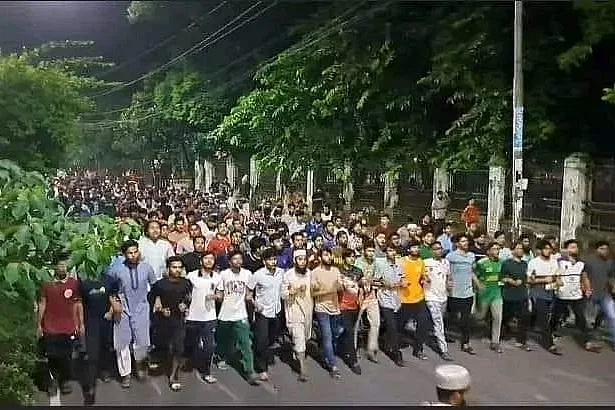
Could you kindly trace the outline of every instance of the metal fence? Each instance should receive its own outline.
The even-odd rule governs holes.
[[[466,207],[470,199],[474,199],[482,214],[486,214],[489,188],[489,170],[464,170],[454,172],[451,177],[451,185],[449,194],[450,200],[450,210],[461,211]]]
[[[615,161],[611,159],[609,162],[600,162],[592,168],[592,179],[590,194],[590,199],[585,203],[586,221],[588,226],[592,229],[615,232]]]
[[[525,171],[528,181],[528,186],[524,196],[523,211],[523,219],[527,221],[559,225],[561,217],[561,207],[563,176],[563,161],[556,161],[547,166],[528,166]]]
[[[431,204],[433,197],[433,169],[426,167],[419,168],[421,169],[407,170],[400,172],[398,183],[398,193],[399,197],[397,213],[409,220],[417,220],[425,214],[431,214]]]

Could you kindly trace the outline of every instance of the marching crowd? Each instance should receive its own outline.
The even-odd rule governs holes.
[[[539,328],[541,346],[556,356],[563,354],[557,343],[559,329],[572,313],[582,336],[581,347],[589,352],[599,352],[586,312],[587,303],[599,306],[594,328],[604,320],[615,342],[615,267],[607,241],[596,242],[592,253],[581,259],[578,241],[566,237],[560,250],[555,237],[538,239],[525,235],[508,244],[504,232],[496,232],[492,239],[479,229],[479,211],[471,200],[463,215],[467,228],[454,233],[454,225],[446,222],[446,195],[440,192],[432,205],[432,215],[396,229],[386,213],[372,227],[365,212],[340,213],[325,204],[309,213],[300,196],[285,206],[267,200],[251,211],[220,183],[208,194],[181,189],[157,190],[100,179],[84,184],[55,180],[54,192],[67,206],[85,210],[86,203],[105,196],[114,202],[114,216],[141,220],[144,234],[138,241],[126,240],[103,277],[87,280],[69,272],[70,255],[57,255],[54,281],[41,286],[38,308],[38,331],[53,379],[53,388],[69,394],[70,357],[76,349],[84,365],[79,366],[85,404],[94,404],[96,379],[109,381],[113,373],[119,374],[121,386],[129,389],[133,372],[140,379],[158,369],[166,371],[170,390],[181,391],[181,370],[192,369],[203,382],[216,383],[215,373],[233,363],[252,386],[267,381],[279,346],[291,345],[299,381],[307,382],[306,352],[314,341],[332,378],[340,379],[339,359],[356,374],[362,373],[358,348],[364,347],[366,361],[390,360],[402,368],[407,362],[401,348],[411,346],[412,360],[427,360],[426,344],[447,362],[455,359],[449,345],[457,340],[461,354],[476,355],[471,343],[475,320],[487,324],[493,354],[502,354],[501,339],[514,337],[519,348],[529,352],[528,330]],[[438,390],[439,401],[452,403],[453,391],[443,384]],[[458,329],[458,340],[452,339],[449,328]]]

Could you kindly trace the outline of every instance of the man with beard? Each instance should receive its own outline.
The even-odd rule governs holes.
[[[339,306],[338,293],[344,290],[343,278],[338,268],[333,266],[332,254],[330,250],[324,249],[319,253],[320,265],[313,270],[311,274],[311,292],[314,299],[314,314],[318,323],[321,334],[321,345],[324,353],[325,363],[331,375],[335,380],[341,377],[339,370],[336,365],[335,348],[337,341],[343,330],[340,321],[341,312]]]
[[[53,280],[42,285],[38,302],[38,309],[37,332],[42,348],[48,360],[52,381],[48,389],[49,395],[55,395],[59,386],[61,394],[69,394],[73,391],[68,383],[70,374],[70,363],[74,336],[84,334],[83,323],[79,321],[78,313],[81,308],[78,280],[68,276],[68,254],[57,255],[55,262],[55,267]]]
[[[307,252],[303,249],[298,249],[294,251],[294,267],[287,271],[284,275],[281,295],[284,301],[284,308],[287,328],[292,340],[295,357],[299,365],[299,381],[307,382],[306,366],[305,362],[306,358],[306,341],[311,339],[312,328],[313,304],[311,293],[311,274],[307,267]]]
[[[592,294],[592,290],[591,283],[585,269],[585,263],[579,259],[579,254],[578,241],[571,239],[564,242],[564,247],[567,257],[559,259],[559,276],[563,284],[556,290],[556,299],[554,309],[554,316],[553,323],[558,325],[560,317],[567,316],[569,309],[574,313],[576,328],[580,331],[583,343],[583,347],[586,351],[598,353],[600,351],[599,347],[590,342],[590,330],[587,324],[587,320],[585,315],[586,301]]]
[[[270,345],[278,339],[280,331],[281,291],[284,271],[276,266],[277,262],[276,249],[268,248],[263,251],[262,256],[265,266],[251,275],[247,285],[248,289],[254,294],[253,301],[255,313],[254,328],[255,352],[255,370],[258,374],[261,381],[267,381],[269,377],[267,371],[269,366],[274,360]]]
[[[359,308],[358,283],[362,276],[362,272],[359,268],[355,266],[355,256],[353,250],[345,249],[342,254],[343,262],[339,268],[344,278],[344,289],[340,296],[339,306],[341,313],[343,332],[340,341],[340,350],[345,361],[354,374],[361,375],[361,368],[358,362],[354,333],[355,326],[359,317]]]
[[[150,305],[147,297],[149,288],[157,281],[153,269],[148,263],[141,260],[137,241],[129,240],[122,244],[121,250],[124,256],[124,261],[120,264],[116,264],[110,272],[111,277],[119,281],[119,296],[122,303],[121,319],[114,322],[114,347],[116,352],[117,362],[122,388],[130,388],[130,376],[132,372],[131,355],[131,345],[137,367],[138,377],[143,380],[146,376],[145,361],[150,343]]]
[[[325,228],[322,235],[324,242],[324,247],[329,249],[333,249],[336,245],[336,239],[334,234],[335,230],[335,226],[333,222],[334,221],[328,221],[323,224],[325,224]]]
[[[348,249],[348,234],[344,231],[339,231],[336,235],[336,242],[337,244],[332,250],[334,262],[334,265],[339,267],[343,265],[344,261],[343,255],[345,250]]]
[[[378,301],[376,295],[378,286],[381,284],[375,277],[376,265],[376,249],[377,245],[372,240],[368,240],[364,243],[363,256],[357,259],[355,265],[362,271],[362,276],[359,281],[359,297],[360,309],[358,314],[358,318],[362,317],[363,313],[367,313],[367,317],[369,324],[369,329],[367,345],[367,359],[377,364],[378,338],[380,326],[380,315]],[[354,333],[355,344],[358,337],[358,321]]]
[[[168,276],[154,283],[151,292],[151,296],[154,300],[153,312],[160,317],[156,323],[158,338],[166,342],[163,348],[167,352],[168,368],[168,378],[169,386],[172,391],[179,391],[182,387],[179,378],[179,371],[183,354],[186,328],[185,319],[190,305],[192,289],[192,283],[181,276],[184,269],[183,262],[179,256],[172,256],[167,261]]]
[[[187,273],[200,269],[202,256],[205,251],[205,238],[202,236],[197,236],[193,238],[193,247],[194,251],[185,254],[181,256],[181,258]]]
[[[80,293],[82,297],[82,309],[78,309],[79,327],[85,329],[85,342],[84,363],[81,380],[85,406],[93,405],[95,401],[96,380],[100,371],[101,381],[110,382],[111,365],[114,359],[113,350],[113,331],[112,320],[121,314],[121,304],[117,295],[119,291],[118,282],[107,275],[96,279],[80,279]]]
[[[402,332],[405,330],[406,325],[411,318],[417,322],[413,350],[413,356],[421,360],[426,360],[427,356],[424,353],[423,349],[427,334],[429,325],[429,319],[425,299],[423,287],[426,279],[424,261],[419,258],[419,244],[411,241],[408,256],[402,258],[400,264],[404,278],[403,284],[401,290],[401,297],[400,328]]]
[[[171,256],[176,255],[171,245],[168,241],[161,238],[161,230],[160,223],[156,221],[148,221],[145,226],[145,236],[141,237],[138,243],[140,255],[143,259],[154,271],[155,276],[157,280],[161,279],[166,270],[166,260]]]
[[[192,364],[199,379],[209,384],[215,383],[217,379],[211,375],[211,366],[215,348],[216,312],[215,291],[221,276],[214,270],[215,264],[215,254],[205,251],[201,259],[202,265],[200,269],[188,273],[187,278],[192,284],[191,304],[186,321],[186,355],[192,358]]]
[[[237,351],[241,355],[240,364],[243,375],[251,385],[258,385],[259,383],[254,367],[246,302],[252,304],[252,292],[248,289],[247,285],[252,275],[250,271],[242,268],[243,260],[241,252],[235,251],[230,255],[230,268],[221,272],[219,281],[216,290],[216,298],[222,302],[218,317],[218,328],[217,326],[219,352],[222,360],[229,361]]]

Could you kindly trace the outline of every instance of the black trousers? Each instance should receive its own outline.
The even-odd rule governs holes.
[[[509,323],[512,319],[516,319],[518,324],[517,331],[517,341],[523,344],[527,344],[527,335],[531,319],[531,314],[529,310],[529,303],[528,299],[524,299],[520,300],[504,300],[503,309],[503,326],[505,333],[509,333]]]
[[[280,330],[280,319],[279,315],[273,318],[268,318],[259,313],[255,313],[253,326],[254,338],[254,351],[255,355],[254,360],[254,366],[257,373],[267,372],[269,364],[274,360],[273,352],[270,348],[271,344],[279,338]]]
[[[381,308],[380,313],[385,329],[384,342],[385,346],[384,350],[392,356],[394,360],[400,359],[401,357],[399,331],[399,313],[387,308]]]
[[[591,338],[590,335],[590,330],[588,326],[585,313],[586,301],[585,299],[573,300],[568,300],[556,299],[555,302],[553,315],[554,329],[564,320],[566,319],[569,313],[569,309],[572,310],[575,317],[575,324],[582,336],[582,341],[584,344],[589,342]]]
[[[553,334],[556,327],[556,322],[554,319],[554,314],[555,300],[540,299],[536,298],[535,303],[536,324],[542,330],[542,345],[547,349],[554,345]]]
[[[184,352],[185,356],[192,359],[192,365],[203,375],[210,375],[213,356],[216,348],[216,342],[215,338],[217,322],[215,319],[210,321],[186,321],[186,328],[185,348]]]
[[[354,344],[354,328],[358,320],[359,310],[345,310],[341,311],[341,316],[343,332],[339,340],[340,342],[338,349],[341,355],[348,365],[353,366],[358,362],[356,348]]]
[[[466,298],[462,298],[448,297],[447,306],[449,310],[450,316],[456,322],[461,334],[461,338],[460,343],[463,345],[470,343],[471,329],[471,314],[474,296]]]
[[[414,345],[413,347],[415,352],[422,351],[430,328],[430,317],[424,300],[417,303],[402,304],[400,311],[399,318],[400,320],[398,324],[401,333],[405,331],[405,326],[410,319],[414,319],[417,323],[415,335]]]
[[[73,349],[73,341],[71,338],[72,335],[44,335],[39,342],[41,345],[41,349],[44,355],[47,357],[49,370],[54,379],[61,385],[71,379],[71,365]]]

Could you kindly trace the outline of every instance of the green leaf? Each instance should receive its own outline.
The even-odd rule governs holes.
[[[36,247],[39,251],[43,252],[47,250],[50,244],[50,242],[49,238],[43,235],[34,235],[33,238],[34,243]]]
[[[25,200],[18,200],[18,201],[12,209],[11,212],[13,216],[16,220],[21,220],[26,214],[29,210],[29,203]]]
[[[30,234],[28,226],[24,225],[21,225],[15,233],[14,236],[15,240],[22,246],[27,245],[29,242],[31,237]]]
[[[4,270],[3,274],[4,278],[8,283],[10,285],[12,285],[18,281],[19,281],[20,277],[20,267],[18,263],[13,262],[8,264]]]

